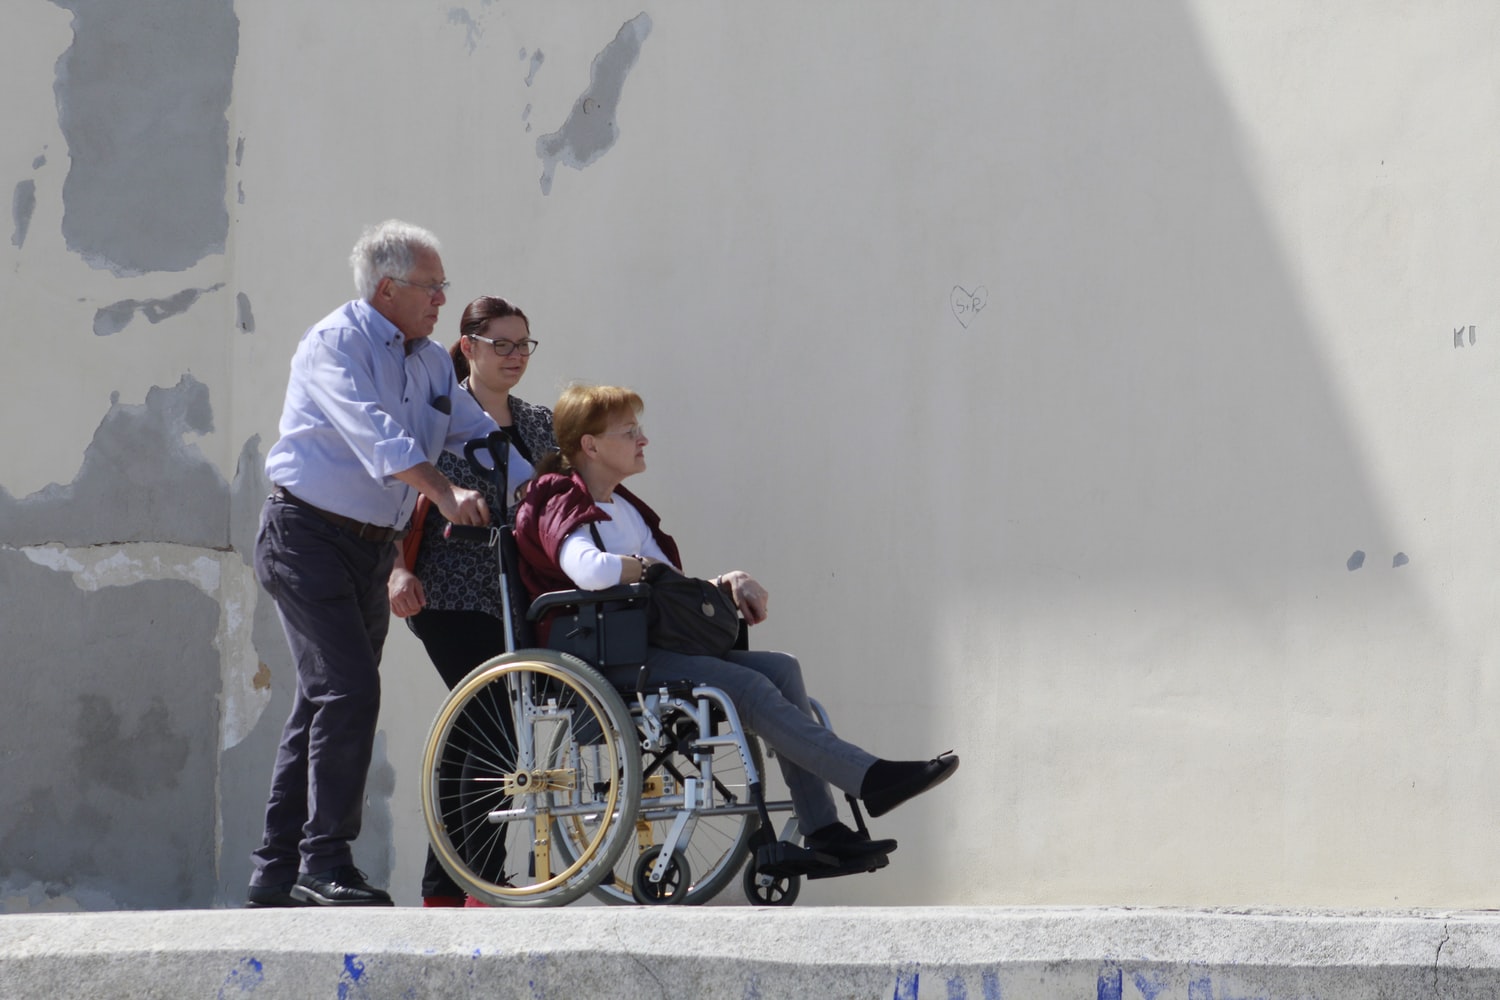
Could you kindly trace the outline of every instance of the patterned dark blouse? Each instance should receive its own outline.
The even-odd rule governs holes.
[[[493,549],[482,545],[448,542],[441,536],[446,521],[433,505],[427,514],[414,568],[423,585],[428,608],[439,610],[478,610],[501,619],[496,558]],[[525,402],[512,395],[508,401],[514,429],[521,442],[519,450],[533,465],[549,452],[557,449],[550,409]],[[491,512],[507,509],[510,522],[514,522],[515,504],[508,499],[504,503],[496,496],[493,484],[476,476],[463,458],[444,452],[437,462],[437,469],[460,487],[482,491]],[[510,483],[512,490],[521,484]]]

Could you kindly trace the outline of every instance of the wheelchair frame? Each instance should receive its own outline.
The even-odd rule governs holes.
[[[792,905],[804,878],[830,877],[885,867],[889,859],[878,855],[852,867],[791,843],[799,828],[789,800],[766,802],[763,791],[764,756],[758,738],[743,728],[733,702],[718,688],[671,679],[653,683],[645,666],[648,584],[546,593],[522,611],[510,583],[519,557],[509,528],[465,528],[449,525],[447,538],[488,544],[496,550],[506,652],[476,667],[449,694],[435,717],[423,751],[422,810],[435,856],[463,890],[483,902],[504,906],[561,906],[589,893],[609,903],[702,904],[720,893],[742,869],[744,894],[755,905]],[[467,460],[505,498],[509,436],[504,429],[465,446]],[[556,612],[549,649],[531,645],[530,624]],[[639,665],[633,692],[607,681],[603,668]],[[861,833],[867,826],[856,799],[846,795]],[[771,813],[788,813],[779,838],[774,835]],[[812,703],[821,724],[830,724],[821,704]],[[489,452],[490,466],[479,461],[479,452]]]

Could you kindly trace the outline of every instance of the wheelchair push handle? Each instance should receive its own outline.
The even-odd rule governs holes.
[[[489,525],[477,526],[468,526],[449,523],[444,526],[443,533],[444,539],[450,541],[489,545],[493,546],[496,542],[498,537],[498,529]]]
[[[464,455],[471,469],[478,478],[491,482],[496,487],[496,495],[504,499],[508,494],[508,462],[511,438],[508,428],[499,428],[485,437],[471,440],[464,444]],[[491,464],[485,465],[479,458],[480,452],[488,452]]]

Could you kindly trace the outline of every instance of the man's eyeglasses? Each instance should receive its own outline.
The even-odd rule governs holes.
[[[516,353],[522,356],[530,356],[538,345],[538,341],[529,338],[516,341],[501,339],[493,339],[474,334],[465,334],[469,339],[489,344],[498,356],[507,356]]]
[[[391,281],[423,290],[433,297],[446,292],[452,286],[450,281],[443,281],[430,284],[424,284],[415,282],[402,278],[391,276]]]

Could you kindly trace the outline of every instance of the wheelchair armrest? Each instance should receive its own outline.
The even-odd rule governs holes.
[[[542,594],[533,601],[527,612],[527,620],[536,621],[547,612],[556,608],[584,606],[612,601],[646,599],[649,594],[649,584],[633,583],[613,586],[602,590],[577,590],[555,591]]]

